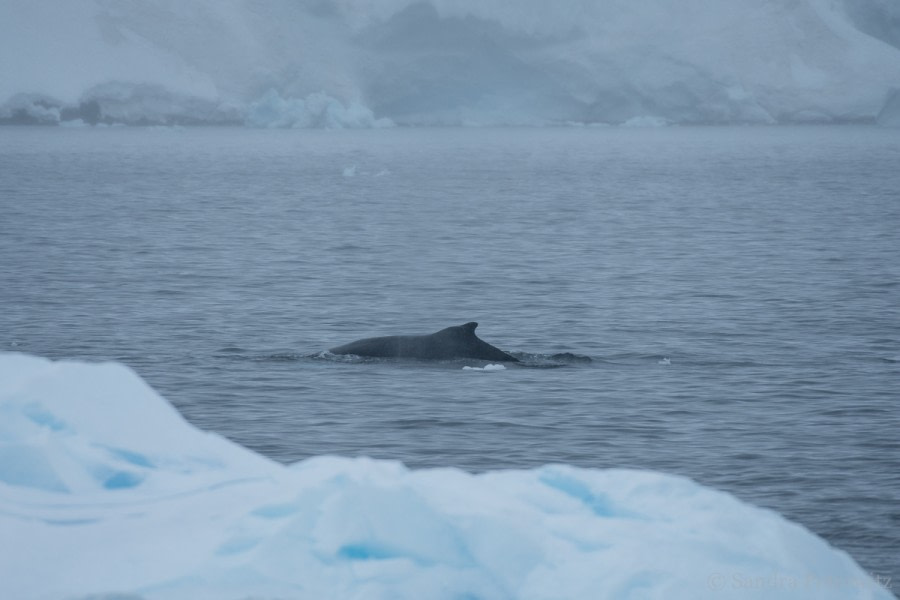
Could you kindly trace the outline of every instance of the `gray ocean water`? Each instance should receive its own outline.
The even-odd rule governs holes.
[[[328,453],[400,459],[412,467],[453,466],[475,471],[562,462],[587,467],[632,467],[681,474],[782,513],[852,554],[864,568],[899,589],[900,558],[900,131],[861,127],[307,131],[0,128],[0,346],[47,357],[124,361],[196,423],[283,462]],[[462,369],[479,361],[433,363],[345,360],[318,354],[324,349],[362,337],[429,332],[476,320],[481,338],[522,358],[526,364],[488,373]]]

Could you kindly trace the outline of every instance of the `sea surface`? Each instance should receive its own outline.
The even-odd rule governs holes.
[[[60,359],[115,360],[129,364],[194,423],[285,463],[324,453],[398,459],[413,467],[456,467],[476,471],[565,463],[586,467],[629,467],[678,473],[784,514],[848,552],[870,573],[900,589],[900,131],[847,127],[464,129],[401,129],[358,131],[266,131],[237,128],[1,128],[0,133],[0,348]],[[500,371],[466,370],[486,363],[364,360],[327,355],[325,349],[367,336],[427,333],[470,321],[479,321],[478,336],[523,360]]]

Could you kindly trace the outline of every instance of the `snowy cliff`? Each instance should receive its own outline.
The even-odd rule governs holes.
[[[399,124],[468,125],[594,123],[695,123],[900,122],[900,4],[892,0],[643,0],[570,0],[566,2],[491,0],[141,0],[6,0],[0,4],[0,123],[241,123],[262,127],[366,127]]]

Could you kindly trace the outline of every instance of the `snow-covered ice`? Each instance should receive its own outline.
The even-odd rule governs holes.
[[[6,352],[0,357],[0,597],[17,600],[133,596],[149,599],[329,598],[402,599],[478,598],[483,599],[753,598],[886,599],[891,597],[845,553],[771,511],[759,509],[681,477],[636,470],[587,470],[557,464],[527,471],[502,471],[473,475],[454,469],[409,470],[398,462],[323,456],[284,466],[192,426],[126,366],[54,361]]]
[[[532,125],[578,123],[647,126],[689,123],[897,122],[900,87],[900,4],[894,0],[641,0],[573,0],[562,4],[538,0],[195,0],[191,1],[6,0],[0,4],[0,122],[29,123],[66,122],[152,124],[241,123],[257,127],[376,127],[386,125]]]

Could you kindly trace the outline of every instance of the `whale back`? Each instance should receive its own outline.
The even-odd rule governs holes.
[[[350,354],[360,356],[391,358],[400,357],[402,348],[401,338],[405,336],[388,336],[384,337],[365,338],[333,348],[328,351],[334,354]]]
[[[475,334],[477,322],[470,322],[463,325],[449,327],[432,334],[416,336],[388,336],[363,339],[330,349],[332,354],[352,354],[360,356],[391,358],[414,358],[436,360],[444,360],[464,358],[471,358],[496,361],[519,362],[517,359],[478,338]]]

